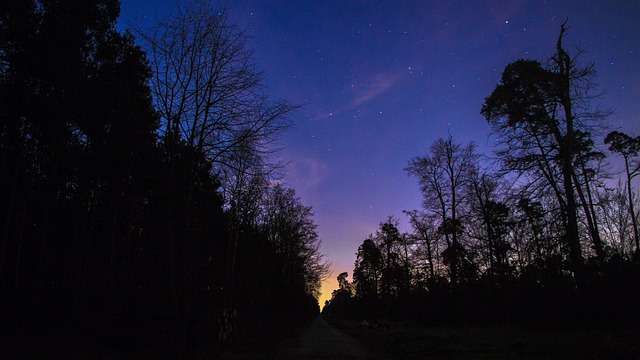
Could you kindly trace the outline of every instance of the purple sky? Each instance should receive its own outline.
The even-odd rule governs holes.
[[[613,128],[640,136],[640,2],[624,0],[587,1],[354,1],[340,0],[304,1],[229,0],[232,19],[247,30],[250,45],[255,51],[255,62],[265,74],[264,82],[274,98],[284,98],[304,107],[292,116],[296,126],[283,135],[280,143],[287,148],[278,155],[290,163],[285,184],[294,188],[304,204],[313,206],[323,244],[322,251],[333,264],[334,273],[325,287],[321,304],[335,286],[335,276],[342,271],[351,273],[358,245],[390,214],[400,218],[402,230],[406,229],[406,220],[401,211],[419,208],[421,198],[416,179],[407,177],[403,170],[410,158],[425,154],[433,141],[450,133],[459,142],[476,141],[482,153],[491,154],[489,128],[479,112],[484,98],[491,93],[507,64],[519,58],[543,59],[553,53],[561,23],[568,17],[570,28],[564,46],[571,51],[577,44],[586,50],[582,63],[596,62],[597,81],[606,93],[600,104],[616,111],[606,122]],[[172,8],[174,0],[122,0],[121,23],[146,22]]]

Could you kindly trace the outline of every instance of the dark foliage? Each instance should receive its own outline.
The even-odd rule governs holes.
[[[118,0],[67,1],[3,1],[0,10],[0,274],[0,357],[54,358],[69,355],[86,359],[111,354],[129,357],[197,357],[217,353],[219,346],[256,342],[267,345],[288,328],[312,318],[320,311],[316,299],[319,283],[326,272],[310,208],[302,206],[292,190],[269,187],[267,181],[255,182],[256,208],[279,214],[278,223],[263,213],[251,213],[250,221],[239,222],[220,190],[223,181],[216,163],[202,148],[178,136],[163,135],[159,130],[164,120],[154,107],[149,85],[152,75],[146,53],[135,44],[133,34],[116,32],[114,25],[120,13]],[[276,132],[254,133],[250,141],[268,144]],[[268,121],[284,116],[292,107],[281,107]],[[236,140],[233,145],[246,150],[249,144]],[[227,146],[237,155],[243,151]],[[234,209],[247,214],[246,208]]]
[[[606,155],[597,150],[592,134],[602,131],[597,121],[607,115],[594,104],[593,66],[582,67],[561,47],[566,28],[562,25],[556,51],[547,64],[532,60],[518,60],[506,66],[500,82],[485,101],[481,111],[497,136],[496,153],[500,165],[490,169],[481,169],[473,142],[466,146],[454,142],[452,137],[436,140],[426,156],[410,159],[406,172],[417,177],[423,197],[424,211],[407,212],[413,232],[404,235],[390,230],[390,222],[382,223],[379,230],[359,247],[354,268],[354,293],[336,289],[323,311],[326,315],[369,321],[375,319],[409,320],[432,326],[522,326],[538,328],[635,328],[640,318],[637,304],[640,299],[640,265],[638,253],[637,194],[633,190],[632,179],[639,174],[638,138],[614,131],[604,139],[610,150],[624,159],[626,184],[616,189],[602,189],[606,175],[601,164]],[[390,284],[388,274],[397,274]]]

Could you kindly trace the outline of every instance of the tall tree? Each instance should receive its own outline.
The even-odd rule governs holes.
[[[414,231],[414,235],[413,236],[424,248],[428,270],[428,281],[432,283],[436,280],[436,268],[435,263],[438,255],[437,250],[438,233],[437,228],[433,223],[433,216],[430,216],[425,212],[415,210],[411,211],[404,211],[409,217],[410,223]]]
[[[119,238],[130,239],[140,215],[140,205],[145,197],[144,184],[148,177],[145,170],[155,161],[154,154],[156,122],[148,85],[150,74],[144,53],[136,46],[130,33],[120,33],[115,28],[120,6],[117,1],[23,1],[2,3],[0,37],[3,41],[0,59],[2,78],[0,82],[1,156],[3,171],[0,182],[8,191],[2,191],[2,252],[0,256],[0,277],[4,277],[6,250],[11,248],[13,282],[42,289],[45,283],[57,283],[61,287],[74,288],[76,299],[85,298],[88,282],[106,290],[116,263],[123,263],[116,243]],[[59,260],[74,253],[68,263]],[[110,251],[98,252],[106,247]]]
[[[372,238],[367,239],[359,246],[354,267],[353,278],[355,288],[356,296],[360,298],[378,298],[381,292],[381,283],[382,271],[384,262],[382,252]]]
[[[602,112],[588,110],[594,86],[591,80],[594,73],[593,65],[578,67],[577,57],[571,57],[564,49],[562,43],[566,30],[563,23],[556,46],[556,52],[551,58],[547,67],[534,60],[519,60],[508,65],[503,72],[502,79],[490,96],[485,99],[481,112],[501,140],[497,152],[506,170],[535,175],[544,186],[555,194],[560,203],[571,265],[579,287],[585,283],[582,268],[583,259],[578,222],[578,202],[575,198],[580,186],[576,179],[575,163],[579,150],[578,130],[586,140],[593,122],[606,114]],[[595,248],[600,258],[604,257],[599,237],[592,233]]]
[[[500,183],[496,177],[488,173],[481,173],[475,170],[468,183],[470,196],[470,211],[479,222],[479,225],[476,231],[481,241],[486,242],[486,254],[488,259],[489,271],[493,276],[502,277],[508,273],[509,264],[508,251],[512,249],[506,238],[509,231],[511,220],[511,210],[500,197],[505,195],[500,193]]]
[[[263,89],[261,74],[252,63],[253,51],[247,48],[245,32],[228,19],[226,9],[215,8],[209,1],[195,0],[179,5],[176,11],[161,19],[148,30],[139,28],[137,32],[145,42],[154,76],[152,87],[155,105],[161,115],[162,125],[161,138],[170,153],[172,144],[183,141],[197,153],[201,153],[212,163],[218,166],[235,166],[234,156],[246,157],[243,152],[250,150],[259,154],[254,159],[264,166],[267,155],[278,149],[271,146],[277,134],[289,124],[286,117],[296,107],[283,100],[271,101]]]
[[[479,156],[476,152],[476,145],[472,142],[464,146],[455,142],[450,135],[447,139],[440,138],[433,143],[428,155],[411,159],[408,166],[405,170],[408,174],[417,176],[423,196],[423,205],[426,210],[439,215],[441,219],[441,229],[447,241],[451,262],[450,270],[451,282],[455,285],[458,281],[458,272],[459,258],[463,255],[459,237],[461,232],[461,221],[459,211],[465,201],[467,184],[471,173]]]
[[[171,243],[182,237],[187,244],[195,240],[179,233],[190,234],[189,228],[180,226],[175,222],[177,211],[191,212],[193,197],[192,181],[187,181],[181,197],[186,200],[184,208],[179,206],[175,184],[182,178],[193,179],[196,172],[198,159],[204,158],[211,166],[211,171],[220,174],[225,193],[246,198],[245,194],[233,190],[245,189],[248,184],[245,180],[267,180],[273,168],[269,155],[278,149],[273,145],[277,135],[289,125],[287,115],[296,107],[283,100],[271,101],[263,88],[261,75],[252,62],[253,53],[247,46],[244,31],[230,21],[224,8],[220,9],[205,0],[193,0],[179,6],[174,12],[159,20],[148,29],[138,28],[137,33],[144,42],[149,55],[153,78],[151,85],[155,106],[161,117],[160,140],[169,165],[167,171],[169,200],[167,205],[166,236]],[[232,219],[231,242],[227,260],[232,274],[235,270],[238,245],[238,219]],[[177,266],[182,260],[177,258],[179,243],[170,247],[170,267],[172,275],[178,271]],[[175,165],[182,145],[188,149],[184,171],[178,171]],[[229,299],[233,298],[233,285],[225,287]],[[231,215],[241,214],[244,210],[235,208]],[[242,202],[227,198],[227,205]],[[179,299],[174,295],[174,303],[177,307]],[[179,283],[174,282],[174,293]],[[252,172],[248,177],[246,171]]]
[[[637,250],[631,216],[627,186],[623,181],[619,181],[618,186],[610,188],[609,187],[599,190],[596,194],[598,204],[597,208],[602,225],[603,234],[608,244],[615,253],[625,258],[632,258]],[[634,196],[635,205],[638,205],[638,197]]]
[[[398,250],[399,245],[406,245],[397,227],[399,222],[390,216],[386,221],[380,224],[379,229],[376,233],[376,237],[380,247],[383,249],[384,267],[382,273],[382,285],[383,295],[387,298],[398,295],[399,290],[404,290],[408,288],[408,281],[407,260],[405,255],[404,261],[400,259],[400,254]],[[406,246],[402,247],[406,250]]]
[[[636,248],[636,254],[640,256],[640,241],[638,233],[637,215],[634,208],[634,202],[632,188],[632,181],[636,176],[640,175],[640,157],[638,156],[640,152],[640,136],[633,137],[621,132],[613,131],[608,134],[605,139],[605,143],[610,145],[609,150],[620,154],[624,159],[627,190],[629,207],[630,214],[633,226],[634,237]]]
[[[281,279],[292,287],[298,284],[300,292],[318,297],[321,284],[329,272],[328,265],[319,251],[320,243],[315,224],[312,218],[312,207],[304,206],[295,195],[295,191],[277,185],[269,189],[265,200],[262,205],[264,216],[264,227],[269,241],[273,245],[281,267],[279,271],[285,276]]]
[[[596,149],[590,133],[586,133],[576,129],[576,152],[573,179],[576,185],[576,191],[581,203],[588,230],[593,240],[593,246],[597,257],[601,264],[605,261],[605,256],[604,245],[600,235],[599,222],[594,202],[593,189],[600,181],[600,177],[605,176],[605,171],[602,165],[605,158],[604,154]]]

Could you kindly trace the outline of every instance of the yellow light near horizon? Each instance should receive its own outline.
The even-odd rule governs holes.
[[[326,299],[330,301],[332,292],[336,289],[338,289],[338,285],[337,278],[332,274],[322,283],[321,290],[321,294],[318,300],[321,311],[324,307]]]

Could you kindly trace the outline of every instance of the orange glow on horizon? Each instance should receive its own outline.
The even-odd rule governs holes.
[[[318,300],[321,312],[324,307],[326,300],[331,300],[331,295],[334,290],[338,288],[337,275],[335,276],[333,275],[337,272],[333,271],[326,280],[324,280],[321,286],[321,294]]]
[[[346,279],[351,283],[352,281],[351,274],[352,270],[341,266],[338,268],[333,268],[330,274],[327,279],[322,282],[321,289],[321,294],[318,300],[321,312],[324,307],[326,300],[330,300],[333,291],[339,288],[337,279],[338,275],[346,271],[349,275]]]

